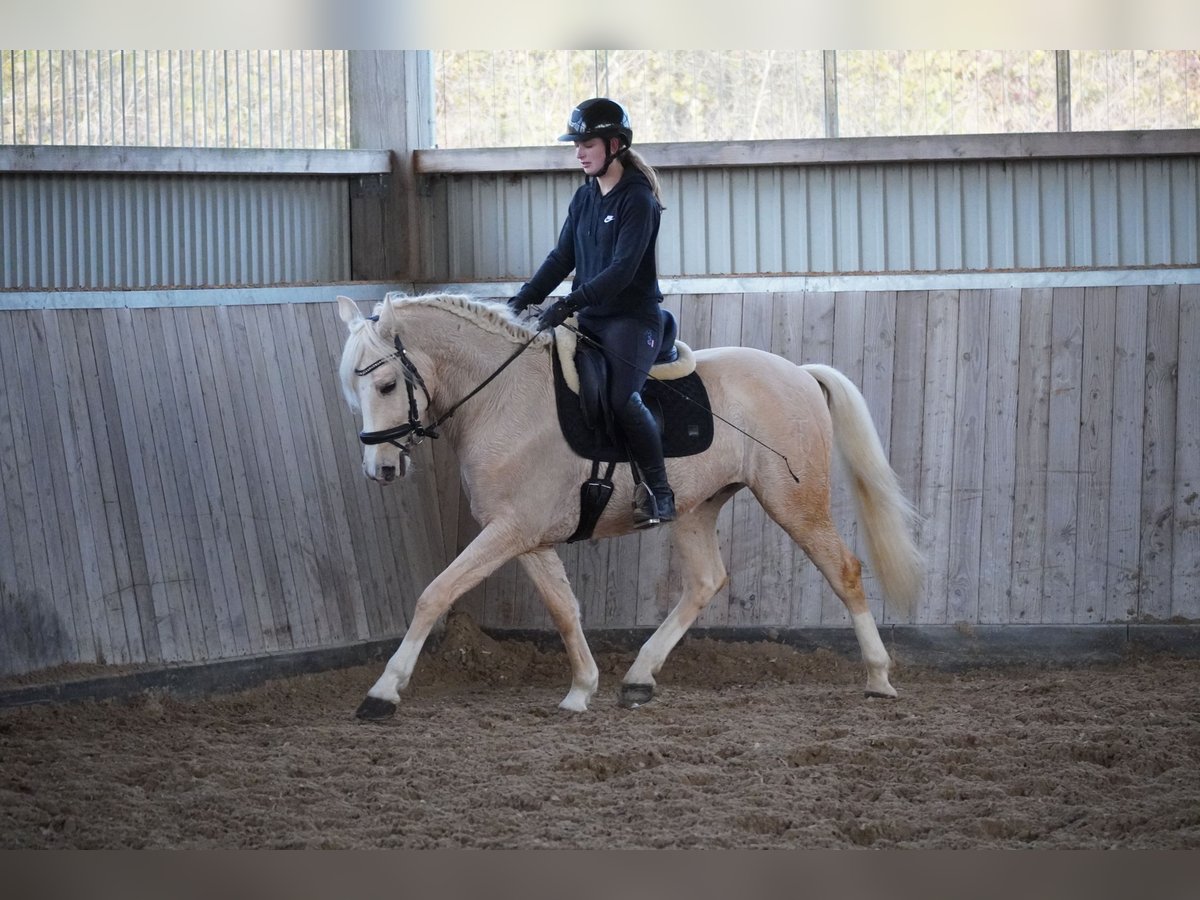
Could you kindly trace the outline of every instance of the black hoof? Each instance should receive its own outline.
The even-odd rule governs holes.
[[[357,709],[355,714],[357,718],[365,720],[382,720],[392,717],[396,710],[396,704],[373,697],[367,696]]]
[[[654,686],[647,684],[622,684],[619,705],[624,708],[635,708],[651,701],[654,694]]]

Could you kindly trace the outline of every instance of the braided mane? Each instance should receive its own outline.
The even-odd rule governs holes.
[[[476,299],[466,295],[443,293],[412,296],[392,291],[374,307],[374,314],[379,317],[385,303],[390,303],[397,312],[403,314],[403,309],[420,306],[443,310],[468,321],[488,333],[505,338],[514,343],[526,343],[535,332],[516,321],[510,307],[504,302]],[[364,320],[350,335],[344,349],[339,369],[343,392],[352,409],[357,409],[357,399],[354,388],[355,369],[364,358],[378,359],[394,355],[394,347],[390,340],[380,335],[377,321]],[[548,345],[552,339],[549,332],[537,336],[534,346]],[[402,367],[396,367],[405,378],[409,377]]]

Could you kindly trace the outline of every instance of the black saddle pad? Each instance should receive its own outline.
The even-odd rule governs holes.
[[[707,391],[698,373],[693,372],[685,377],[668,381],[648,379],[642,393],[643,401],[655,416],[663,436],[664,457],[681,457],[701,453],[711,445],[713,438],[713,420]],[[588,423],[580,398],[565,382],[556,351],[552,353],[556,402],[560,424],[565,438],[574,452],[587,459],[597,459],[603,462],[628,462],[629,456],[604,425],[596,429]],[[582,368],[579,377],[585,377]]]

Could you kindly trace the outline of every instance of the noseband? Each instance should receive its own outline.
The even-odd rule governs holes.
[[[383,430],[359,433],[360,441],[367,446],[390,443],[406,455],[426,437],[437,439],[440,435],[437,428],[454,414],[462,405],[485,387],[516,359],[538,337],[536,333],[524,343],[488,377],[431,424],[427,426],[421,423],[413,386],[414,381],[425,395],[428,408],[432,403],[432,399],[424,381],[416,367],[409,357],[398,334],[394,335],[395,353],[379,359],[360,369],[354,369],[355,376],[362,376],[370,373],[392,360],[398,360],[404,370],[404,378],[409,404],[409,419],[407,423]],[[371,316],[370,321],[378,321],[378,316]]]

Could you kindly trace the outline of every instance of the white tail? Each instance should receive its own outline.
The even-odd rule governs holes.
[[[863,395],[846,376],[832,367],[809,363],[801,367],[818,381],[826,391],[834,431],[835,445],[851,476],[854,497],[865,536],[869,560],[886,596],[909,615],[923,583],[924,559],[911,537],[920,515],[904,495],[884,452]]]

